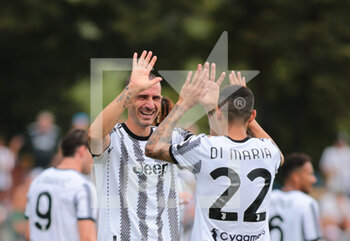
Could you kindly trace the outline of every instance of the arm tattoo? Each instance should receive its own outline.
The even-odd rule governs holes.
[[[129,87],[127,86],[123,91],[117,100],[117,103],[121,102],[124,97],[126,92],[128,91]]]
[[[127,86],[120,95],[116,101],[118,103],[123,102],[121,101],[125,101],[123,103],[123,108],[127,108],[129,102],[132,97],[133,93],[129,90],[129,86]]]
[[[173,130],[184,112],[183,108],[176,104],[172,110],[169,114],[162,122],[156,130],[152,135],[148,141],[146,148],[150,150],[152,157],[157,159],[166,160],[168,161],[171,160],[169,154],[169,144],[172,136]]]
[[[123,104],[123,108],[126,108],[132,96],[132,92],[128,92],[128,94],[124,103]]]

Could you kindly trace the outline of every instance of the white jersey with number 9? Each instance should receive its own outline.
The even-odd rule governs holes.
[[[96,191],[94,185],[81,174],[75,170],[69,169],[65,169],[49,168],[35,178],[30,187],[27,197],[27,204],[25,214],[26,218],[29,218],[30,236],[30,240],[43,241],[76,241],[80,240],[78,226],[78,221],[87,219],[95,221],[96,217]]]

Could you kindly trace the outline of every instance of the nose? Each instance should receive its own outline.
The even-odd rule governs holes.
[[[150,98],[146,100],[143,106],[144,107],[150,110],[153,110],[155,107],[154,101]]]
[[[315,175],[312,175],[312,184],[316,183],[317,181],[317,179]]]

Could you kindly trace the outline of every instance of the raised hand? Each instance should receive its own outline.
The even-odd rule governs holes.
[[[187,108],[190,108],[199,102],[203,97],[206,93],[205,86],[205,84],[208,78],[209,78],[207,69],[202,70],[201,64],[200,66],[199,64],[197,70],[195,73],[192,79],[192,71],[189,72],[186,79],[185,83],[182,88],[180,94],[180,99]]]
[[[236,77],[235,71],[233,71],[229,74],[229,78],[231,85],[237,85],[246,87],[246,82],[245,77],[243,77],[241,76],[241,72],[238,72]]]
[[[143,51],[139,59],[137,59],[137,53],[134,53],[133,58],[133,65],[129,86],[136,89],[138,91],[142,91],[147,89],[151,87],[162,80],[162,78],[158,77],[155,78],[151,80],[149,78],[150,72],[158,58],[155,56],[152,57],[153,53],[151,51],[147,52],[148,51]]]
[[[206,110],[207,111],[209,111],[213,109],[217,106],[218,101],[220,92],[220,86],[224,79],[225,79],[226,73],[224,72],[223,71],[217,81],[215,81],[216,75],[216,64],[212,62],[211,67],[210,76],[205,83],[206,93],[202,98],[200,102]],[[209,65],[210,65],[207,61],[204,66],[204,70],[205,68],[209,73]]]

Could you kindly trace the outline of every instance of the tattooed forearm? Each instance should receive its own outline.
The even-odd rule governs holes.
[[[132,99],[133,93],[129,88],[129,86],[127,86],[120,95],[117,99],[116,102],[118,103],[122,102],[123,106],[123,108],[127,108],[130,100]]]
[[[157,134],[157,141],[163,144],[169,143],[169,142],[171,139],[173,130],[181,117],[181,112],[182,114],[183,110],[179,105],[175,105],[172,111],[166,118],[156,130],[157,133],[159,128],[159,130],[160,135],[158,136]]]
[[[184,112],[183,108],[177,104],[176,104],[168,116],[164,119],[160,125],[152,135],[148,141],[146,147],[146,155],[150,157],[167,161],[172,163],[169,153],[170,141],[172,136],[173,130]]]
[[[129,91],[125,101],[123,104],[123,108],[127,108],[128,105],[130,100],[131,100],[133,93],[130,91]]]
[[[120,95],[117,100],[117,103],[121,102],[123,99],[125,95],[129,88],[129,86],[127,86]]]

